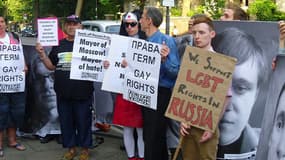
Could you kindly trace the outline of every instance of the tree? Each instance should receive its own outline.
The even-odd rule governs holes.
[[[219,19],[221,17],[222,13],[222,9],[224,8],[225,4],[225,0],[205,0],[205,5],[204,3],[205,8],[205,12],[209,13],[213,19]]]
[[[8,0],[6,1],[7,13],[7,18],[14,21],[21,22],[25,21],[27,22],[31,22],[33,18],[32,12],[33,8],[33,0],[27,0],[23,1],[15,0]],[[27,19],[25,19],[26,16]],[[24,16],[25,14],[25,17]]]
[[[250,4],[248,11],[251,14],[249,15],[255,16],[253,17],[257,19],[255,20],[266,21],[276,21],[280,20],[285,19],[285,14],[282,12],[277,10],[277,6],[273,1],[269,0],[257,0]]]
[[[75,14],[79,16],[81,15],[82,5],[83,7],[84,0],[77,0],[77,2]]]
[[[182,16],[186,16],[190,9],[190,0],[183,0],[182,7]]]

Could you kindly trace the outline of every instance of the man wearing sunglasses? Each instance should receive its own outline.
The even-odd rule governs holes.
[[[144,122],[143,129],[143,135],[145,146],[145,160],[164,160],[168,159],[168,154],[166,140],[166,130],[169,119],[164,116],[167,107],[171,96],[171,89],[173,88],[178,72],[180,64],[179,58],[175,41],[173,38],[166,35],[160,32],[158,28],[162,22],[163,18],[162,14],[157,8],[153,7],[145,7],[142,16],[140,20],[141,28],[146,34],[148,41],[162,44],[161,55],[161,63],[159,79],[158,90],[157,110],[151,110],[153,109],[143,107],[143,118]]]

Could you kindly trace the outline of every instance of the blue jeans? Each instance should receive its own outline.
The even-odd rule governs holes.
[[[25,94],[24,92],[20,92],[18,93],[0,93],[0,131],[3,131],[4,129],[12,127],[19,128],[23,125],[25,110]]]
[[[63,140],[63,147],[66,148],[76,147],[77,146],[86,148],[90,148],[92,145],[92,132],[91,128],[92,120],[91,115],[92,98],[81,100],[65,99],[58,97],[57,98],[57,105],[60,123],[62,136]]]

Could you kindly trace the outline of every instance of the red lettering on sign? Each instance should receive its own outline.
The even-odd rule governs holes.
[[[213,122],[212,111],[199,105],[197,105],[189,101],[186,101],[181,99],[177,97],[173,97],[170,103],[170,106],[167,112],[169,112],[167,113],[181,118],[185,120],[186,121],[191,122],[191,124],[196,126],[200,126],[204,128],[208,128],[212,130],[213,128]]]
[[[199,72],[195,75],[191,76],[192,72],[192,70],[188,70],[187,73],[186,77],[186,81],[196,84],[197,86],[201,86],[203,88],[210,88],[211,93],[212,92],[215,92],[218,85],[219,84],[224,82],[224,80],[215,76],[213,76]],[[212,81],[213,83],[213,84],[211,83]]]

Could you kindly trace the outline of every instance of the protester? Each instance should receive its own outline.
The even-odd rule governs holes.
[[[228,3],[225,8],[223,14],[220,18],[220,20],[226,21],[237,20],[249,20],[249,17],[247,13],[241,8],[237,5],[233,3]]]
[[[25,147],[21,144],[17,142],[16,137],[16,130],[21,127],[24,120],[25,106],[25,92],[17,92],[17,91],[10,93],[2,92],[2,90],[1,89],[0,98],[0,157],[4,157],[3,146],[4,130],[7,130],[8,144],[9,147],[12,147],[20,151],[26,150],[25,149]],[[21,49],[22,48],[21,43],[18,36],[13,33],[9,32],[6,31],[7,27],[7,23],[6,19],[2,16],[0,16],[0,44],[3,45],[19,45]],[[5,61],[11,61],[9,57],[9,59],[5,58],[1,58],[1,64]],[[24,72],[27,72],[27,66],[24,67]],[[2,80],[1,80],[2,83],[6,81]]]
[[[113,124],[117,124],[123,126],[124,126],[123,131],[123,136],[124,144],[129,160],[144,160],[144,153],[143,130],[143,120],[142,115],[141,108],[138,104],[128,101],[124,99],[122,94],[118,94],[116,98],[114,112]],[[142,13],[138,10],[134,10],[136,11],[130,12],[123,16],[123,20],[121,24],[121,28],[120,35],[123,35],[136,38],[145,39],[145,33],[140,30],[140,26],[138,22]],[[138,150],[138,157],[136,157],[135,148],[135,144],[134,131],[136,132],[137,138],[136,137],[137,142],[136,142]],[[127,61],[123,61],[122,64],[127,65]]]
[[[93,89],[93,82],[77,80],[71,80],[69,77],[70,73],[71,59],[75,34],[75,29],[82,29],[81,21],[78,16],[74,15],[66,17],[64,24],[64,29],[67,36],[66,38],[60,41],[59,46],[53,47],[48,57],[40,43],[37,43],[36,48],[41,59],[45,65],[49,70],[55,70],[55,75],[54,88],[56,93],[57,99],[57,105],[63,141],[63,147],[68,148],[68,152],[66,152],[62,158],[62,160],[71,160],[77,156],[76,149],[77,145],[82,149],[78,160],[89,160],[89,149],[92,145],[91,116],[91,112]]]
[[[193,46],[193,40],[192,29],[194,20],[199,17],[206,16],[203,14],[196,14],[192,16],[188,22],[188,30],[187,32],[177,36],[176,38],[175,36],[176,45],[177,43],[178,52],[180,59],[181,60],[185,51],[186,46],[188,45]],[[180,135],[179,132],[180,126],[180,122],[177,121],[170,118],[169,123],[167,130],[167,144],[171,154],[172,159],[176,151],[176,149],[179,143],[179,139]],[[178,160],[182,159],[182,155],[180,153],[182,152],[179,152],[179,153],[176,159]]]
[[[190,126],[189,124],[182,122],[181,124],[181,128],[180,132],[183,137],[184,135],[182,146],[182,151],[183,159],[191,160],[189,159],[198,160],[196,159],[203,160],[216,160],[217,147],[219,140],[219,128],[215,129],[214,133],[209,131],[205,131],[196,127]],[[194,40],[194,46],[209,51],[215,52],[211,44],[213,38],[215,37],[216,33],[215,34],[213,23],[211,19],[205,15],[204,16],[200,16],[195,19],[193,23],[192,32]],[[227,98],[231,97],[231,92],[228,92]],[[223,113],[219,116],[222,117]]]
[[[184,53],[185,49],[187,45],[193,46],[193,38],[192,31],[193,23],[196,18],[206,16],[203,14],[196,14],[192,16],[188,22],[188,30],[187,32],[177,36],[175,39],[177,46],[180,59],[182,59],[182,57]]]
[[[36,126],[31,126],[38,130],[34,132],[38,136],[41,143],[47,143],[54,139],[60,144],[62,143],[62,139],[61,134],[59,128],[59,123],[57,109],[55,92],[53,87],[54,83],[53,76],[53,72],[46,69],[44,65],[41,61],[38,56],[31,62],[31,72],[32,77],[31,80],[35,83],[31,87],[33,91],[31,96],[35,96],[35,97],[39,96],[39,98],[34,98],[35,102],[33,106],[27,106],[35,108],[31,111],[33,116],[32,119]],[[66,37],[65,33],[62,31],[61,26],[58,19],[58,40],[60,41]],[[44,48],[46,53],[49,53],[52,47],[46,46]],[[46,18],[58,18],[53,14],[49,14]],[[37,110],[39,112],[34,114]]]
[[[232,89],[232,96],[226,108],[226,110],[219,126],[221,132],[219,144],[218,156],[222,157],[226,154],[237,154],[244,153],[256,150],[258,143],[259,135],[258,130],[251,127],[248,123],[249,117],[257,97],[260,88],[267,78],[268,73],[268,65],[263,51],[254,38],[246,33],[236,28],[229,28],[217,35],[213,45],[216,51],[223,54],[237,58],[237,64],[234,70],[231,91]]]
[[[145,7],[142,16],[140,20],[141,28],[146,34],[148,41],[162,44],[161,55],[161,63],[158,88],[158,92],[157,109],[155,110],[149,108],[143,107],[143,118],[144,122],[143,129],[143,135],[145,146],[145,160],[164,160],[168,159],[168,151],[166,141],[166,130],[168,123],[168,118],[165,117],[164,114],[167,108],[171,95],[171,89],[173,88],[178,72],[180,64],[179,57],[177,51],[176,44],[173,38],[166,35],[160,32],[158,28],[162,22],[163,18],[161,13],[158,8],[152,7]]]

